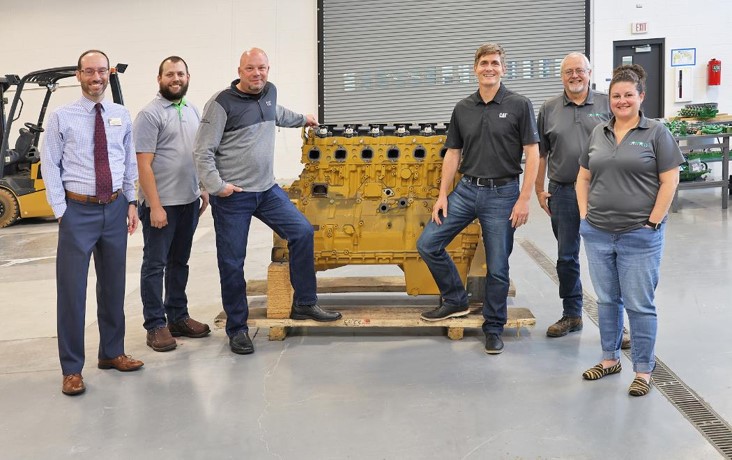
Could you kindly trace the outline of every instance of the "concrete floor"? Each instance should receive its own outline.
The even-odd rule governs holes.
[[[181,339],[175,352],[157,353],[146,347],[138,284],[142,242],[141,231],[130,237],[127,266],[127,352],[146,362],[142,371],[128,374],[98,370],[95,365],[98,337],[93,294],[88,308],[86,394],[71,398],[62,394],[55,335],[55,256],[57,229],[55,222],[24,222],[0,231],[0,313],[3,319],[0,344],[0,459],[120,458],[373,459],[706,459],[724,458],[656,387],[644,398],[629,398],[626,390],[633,376],[630,362],[623,356],[624,372],[597,382],[584,382],[580,374],[600,358],[598,327],[586,317],[584,330],[559,339],[546,338],[545,329],[562,315],[556,285],[525,248],[532,244],[554,259],[555,245],[548,218],[532,200],[531,222],[517,232],[511,275],[518,292],[512,304],[529,307],[538,320],[535,328],[504,332],[505,352],[498,356],[485,355],[480,330],[468,330],[463,341],[450,341],[439,331],[428,329],[374,329],[298,328],[283,342],[268,342],[266,330],[253,331],[256,353],[247,357],[231,354],[222,328],[205,339]],[[725,420],[732,421],[732,347],[728,325],[732,322],[729,211],[720,211],[719,189],[681,191],[680,212],[671,216],[657,300],[659,313],[658,357]],[[212,220],[207,212],[197,232],[191,264],[190,309],[193,317],[211,323],[221,311]],[[260,223],[251,229],[247,279],[265,279],[272,233]],[[397,274],[396,268],[350,266],[318,276]],[[584,288],[592,294],[591,280],[583,268]],[[324,305],[345,300],[323,296]],[[90,295],[95,283],[90,271]]]

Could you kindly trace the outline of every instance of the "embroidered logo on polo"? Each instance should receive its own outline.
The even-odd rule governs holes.
[[[265,101],[266,106],[271,107],[272,104],[270,100],[266,100],[268,101]]]
[[[606,114],[600,113],[588,113],[587,116],[591,118],[599,118],[604,116]]]
[[[508,114],[509,113],[504,112],[500,112],[502,113],[499,113],[499,118],[507,118]]]
[[[628,143],[630,144],[629,145],[635,146],[639,146],[645,148],[650,148],[651,146],[652,145],[648,142],[638,141],[632,141]]]

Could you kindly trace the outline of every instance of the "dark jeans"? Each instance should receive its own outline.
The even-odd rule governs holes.
[[[84,341],[87,282],[90,259],[93,253],[96,278],[97,321],[100,335],[98,359],[112,359],[124,353],[125,318],[124,311],[125,289],[125,272],[127,241],[127,220],[128,202],[123,196],[111,203],[103,205],[67,200],[67,208],[60,223],[56,263],[57,295],[57,324],[59,353],[63,375],[81,373],[85,359]]]
[[[314,232],[313,227],[302,213],[291,203],[288,196],[277,184],[265,192],[236,192],[227,197],[210,196],[210,200],[216,236],[217,255],[223,307],[227,315],[226,332],[230,338],[240,331],[247,331],[248,307],[244,274],[244,264],[249,231],[252,217],[256,217],[276,232],[279,236],[288,241],[290,278],[294,292],[294,301],[299,305],[311,305],[317,303],[315,270],[314,265]]]
[[[551,220],[552,228],[558,244],[558,256],[556,264],[556,269],[559,282],[559,295],[563,302],[563,316],[574,317],[582,317],[582,286],[580,278],[580,267],[579,262],[580,240],[579,228],[580,220],[576,194],[572,184],[565,185],[550,181],[548,190],[551,195],[549,199],[549,208],[551,212]]]
[[[143,204],[139,205],[138,212],[142,226],[144,242],[143,257],[140,279],[140,287],[143,306],[144,326],[146,330],[166,326],[166,315],[168,323],[174,323],[188,317],[188,303],[185,291],[189,275],[189,261],[194,233],[198,224],[200,204],[197,200],[189,204],[172,206],[164,206],[167,216],[168,225],[160,229],[152,227],[150,223],[150,208]],[[163,290],[165,295],[163,300]]]
[[[471,184],[464,177],[448,197],[447,217],[442,219],[442,225],[431,222],[426,226],[417,243],[417,249],[427,265],[438,286],[444,303],[453,306],[468,306],[468,295],[454,263],[445,249],[450,242],[468,225],[477,218],[480,222],[486,252],[487,274],[485,282],[485,297],[483,307],[484,324],[482,329],[486,333],[502,333],[507,317],[507,298],[509,287],[509,259],[513,246],[514,229],[511,225],[509,217],[519,195],[519,181],[496,187],[481,187]]]

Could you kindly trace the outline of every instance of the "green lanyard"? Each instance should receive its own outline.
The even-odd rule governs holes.
[[[180,119],[182,120],[183,117],[182,112],[182,108],[186,103],[185,99],[183,97],[179,103],[174,103],[173,101],[172,105],[177,111]]]

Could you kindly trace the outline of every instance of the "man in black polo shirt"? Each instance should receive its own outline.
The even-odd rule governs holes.
[[[504,347],[500,336],[507,319],[507,297],[509,286],[509,257],[512,251],[514,230],[528,221],[529,203],[538,168],[539,154],[538,143],[539,139],[532,105],[529,99],[507,89],[500,81],[505,72],[505,54],[501,45],[489,43],[479,47],[475,54],[474,70],[479,84],[478,91],[457,104],[452,114],[445,146],[447,150],[443,163],[439,196],[433,208],[432,219],[417,242],[417,249],[429,268],[440,290],[441,302],[437,309],[423,313],[422,320],[433,321],[467,315],[469,311],[467,293],[455,265],[445,249],[456,235],[477,218],[481,224],[486,253],[487,272],[483,310],[484,321],[483,330],[486,335],[485,351],[490,354],[500,354]],[[526,155],[526,174],[520,191],[518,177],[522,172],[521,161],[524,151]],[[464,175],[451,194],[450,189],[457,171]]]
[[[540,109],[537,121],[540,137],[540,155],[539,170],[535,185],[537,197],[540,205],[551,218],[551,225],[558,244],[556,268],[559,284],[559,294],[563,302],[563,314],[560,320],[549,327],[546,334],[550,337],[560,337],[582,329],[582,289],[579,260],[580,244],[579,226],[580,220],[575,189],[575,183],[579,169],[579,156],[588,151],[589,135],[596,125],[609,120],[610,114],[607,94],[590,89],[591,68],[588,58],[580,53],[570,53],[561,62],[561,72],[564,89],[562,94],[547,100]],[[549,181],[548,190],[544,190],[547,168]]]

